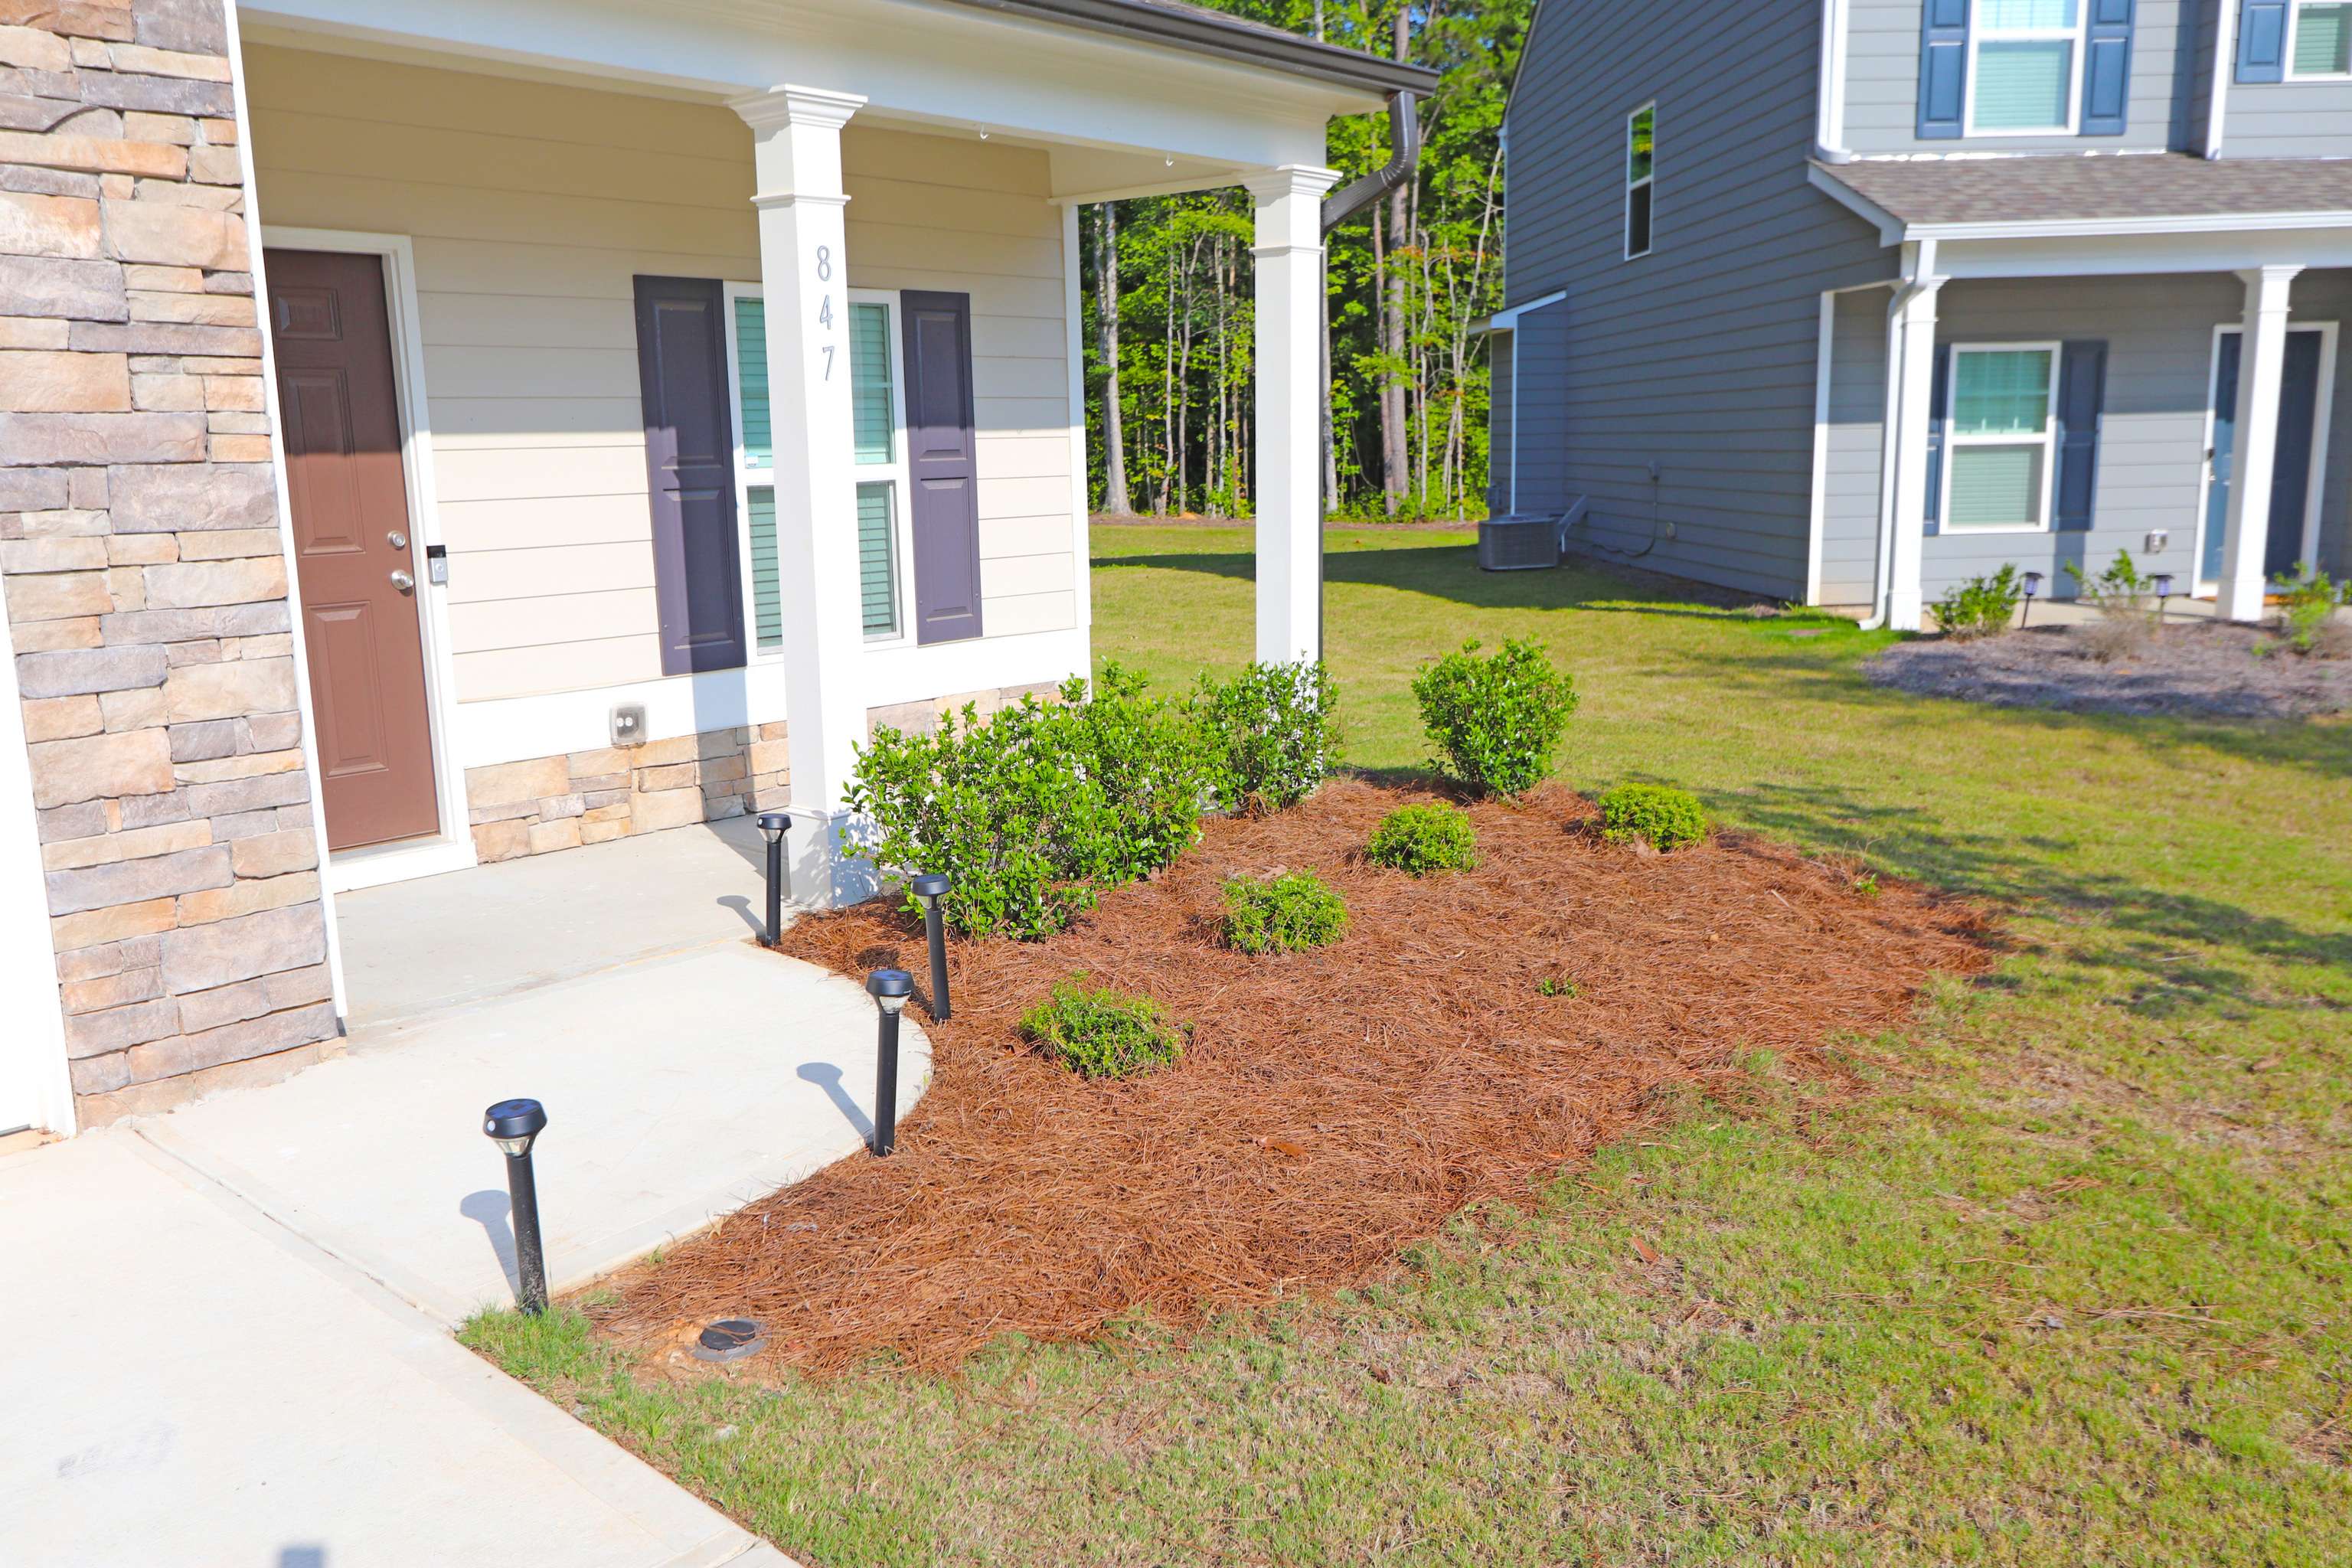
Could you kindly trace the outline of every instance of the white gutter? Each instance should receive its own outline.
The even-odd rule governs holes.
[[[2222,151],[2228,84],[2234,73],[2239,0],[2220,0],[2216,26],[2208,117],[2203,154],[2209,160],[2221,158]]]
[[[1844,145],[1850,0],[1823,0],[1822,25],[1814,157],[1831,164],[1853,162],[1855,154]]]
[[[1514,307],[1496,311],[1489,317],[1474,320],[1467,328],[1469,335],[1484,335],[1489,332],[1513,331],[1522,316],[1562,301],[1568,295],[1562,289]]]

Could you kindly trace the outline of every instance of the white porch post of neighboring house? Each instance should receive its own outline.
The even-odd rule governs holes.
[[[1324,298],[1324,251],[1320,226],[1321,198],[1340,178],[1338,171],[1308,165],[1285,165],[1245,180],[1255,203],[1256,424],[1255,523],[1255,658],[1269,663],[1313,660],[1321,657],[1319,457],[1321,396],[1320,326]]]
[[[772,465],[788,731],[791,888],[796,901],[825,908],[856,901],[875,890],[874,869],[844,851],[847,788],[866,716],[854,497],[851,379],[845,329],[848,300],[840,131],[866,100],[856,95],[784,85],[732,104],[754,132],[756,189],[773,445]]]
[[[2271,265],[2242,270],[2245,296],[2233,430],[2234,437],[2217,612],[2232,621],[2258,621],[2263,610],[2264,571],[2292,281],[2302,268],[2292,265]]]
[[[1894,513],[1890,533],[1886,625],[1896,630],[1919,631],[1923,619],[1922,562],[1927,494],[1927,464],[1933,391],[1937,299],[1944,278],[1928,274],[1899,288],[1894,306],[1893,333],[1899,384],[1895,400],[1896,431],[1889,450],[1895,459]]]

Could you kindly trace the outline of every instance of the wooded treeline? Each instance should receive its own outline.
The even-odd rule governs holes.
[[[1378,519],[1483,515],[1487,467],[1486,343],[1468,326],[1502,304],[1502,112],[1533,0],[1210,0],[1230,13],[1441,70],[1441,87],[1418,108],[1423,142],[1417,177],[1328,236],[1330,347],[1324,490],[1331,515]],[[1099,205],[1082,210],[1092,503],[1105,512],[1250,514],[1254,382],[1252,219],[1247,192],[1234,188]],[[1350,179],[1382,166],[1389,158],[1385,113],[1333,121],[1326,161]]]

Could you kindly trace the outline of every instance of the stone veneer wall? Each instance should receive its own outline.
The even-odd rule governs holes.
[[[231,1083],[264,1080],[318,1058],[337,1037],[297,694],[225,26],[218,0],[0,0],[0,571],[25,718],[77,1110],[87,1126]]]
[[[469,769],[466,780],[473,837],[481,861],[502,860],[788,805],[790,782],[784,722],[722,729],[621,748],[607,748]],[[994,689],[868,710],[869,732],[881,726],[929,732],[944,712],[971,705],[982,719],[1029,693],[1050,694],[1055,687],[1039,685]]]

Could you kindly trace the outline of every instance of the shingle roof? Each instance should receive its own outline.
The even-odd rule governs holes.
[[[1815,163],[1821,173],[1908,226],[2090,221],[2352,211],[2352,160],[2295,159],[2206,159],[2179,153],[2140,155],[2055,155],[1926,160],[1861,160],[1841,164]]]

